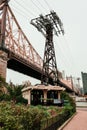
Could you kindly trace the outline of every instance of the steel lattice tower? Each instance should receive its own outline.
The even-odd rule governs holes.
[[[44,35],[46,39],[45,48],[44,54],[43,65],[42,71],[41,82],[43,84],[48,85],[49,83],[50,78],[54,79],[53,80],[53,85],[57,85],[58,83],[58,73],[56,61],[55,52],[53,40],[53,33],[57,35],[57,36],[62,33],[63,35],[64,33],[64,31],[62,25],[63,25],[61,21],[57,15],[54,11],[51,11],[51,13],[47,15],[43,16],[44,15],[40,15],[40,17],[36,18],[31,20],[31,24],[35,26],[38,30],[39,31]]]

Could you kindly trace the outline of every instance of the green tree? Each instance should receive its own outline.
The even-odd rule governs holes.
[[[16,86],[12,85],[11,86],[7,86],[8,94],[9,97],[10,95],[10,100],[11,100],[15,103],[26,103],[27,105],[27,100],[22,97],[22,91],[21,91],[23,88],[23,86],[21,85]]]
[[[20,90],[22,90],[24,86],[22,85],[13,85],[13,84],[11,81],[10,84],[6,83],[4,78],[0,76],[0,101],[4,101],[2,100],[7,101],[11,101],[11,100],[15,103],[23,103],[27,104],[29,102],[27,100],[22,97],[22,91]]]

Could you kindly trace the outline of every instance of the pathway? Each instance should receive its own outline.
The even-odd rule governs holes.
[[[77,110],[77,113],[74,117],[62,130],[87,130],[87,110]]]

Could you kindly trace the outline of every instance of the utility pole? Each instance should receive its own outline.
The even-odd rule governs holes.
[[[39,32],[40,31],[43,34],[46,39],[45,46],[44,56],[43,63],[42,73],[41,80],[41,84],[43,84],[48,85],[49,83],[50,78],[54,79],[53,80],[53,85],[57,85],[58,83],[58,73],[56,61],[55,52],[53,40],[53,33],[58,36],[61,34],[64,34],[63,25],[60,19],[57,15],[56,12],[52,11],[51,10],[50,14],[43,16],[44,15],[40,15],[40,17],[36,18],[31,20],[31,24],[37,28]]]

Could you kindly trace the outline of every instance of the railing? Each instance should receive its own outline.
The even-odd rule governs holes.
[[[58,106],[63,106],[64,103],[63,100],[59,99],[47,98],[48,99],[42,98],[41,99],[33,100],[31,101],[32,105],[40,105],[51,106],[49,105]],[[56,100],[56,101],[55,102],[55,100]]]

